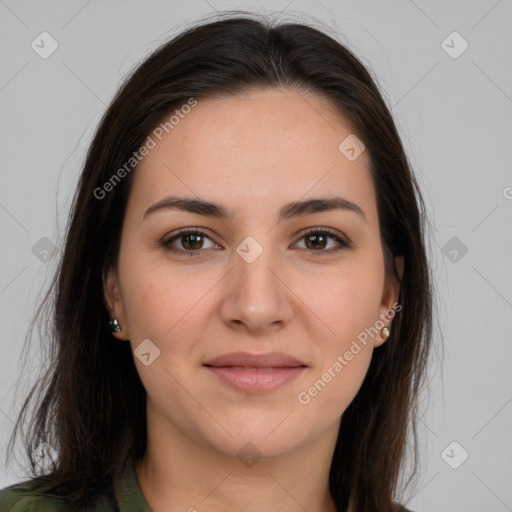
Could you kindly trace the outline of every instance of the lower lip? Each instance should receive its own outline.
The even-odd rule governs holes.
[[[225,383],[238,390],[255,394],[264,393],[272,391],[297,378],[306,368],[304,367],[285,367],[265,369],[253,368],[244,369],[232,367],[216,367],[206,366],[206,368],[215,374]]]

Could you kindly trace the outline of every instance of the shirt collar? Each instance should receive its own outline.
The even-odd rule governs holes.
[[[128,464],[123,472],[118,479],[115,479],[114,486],[116,497],[119,507],[119,512],[152,512],[142,492],[138,482],[133,464]]]

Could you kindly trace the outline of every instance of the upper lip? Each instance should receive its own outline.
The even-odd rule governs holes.
[[[204,363],[205,366],[222,367],[240,367],[263,368],[275,368],[308,366],[303,362],[286,354],[278,352],[272,352],[261,354],[252,354],[244,352],[235,352],[218,356]]]

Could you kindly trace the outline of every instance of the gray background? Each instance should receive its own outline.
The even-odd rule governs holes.
[[[418,485],[410,491],[409,507],[416,511],[512,511],[512,378],[510,368],[512,360],[512,241],[510,225],[512,214],[512,174],[510,164],[512,97],[512,1],[333,1],[315,2],[278,0],[240,4],[222,0],[174,1],[26,1],[0,0],[1,65],[0,216],[2,239],[0,274],[1,347],[0,368],[0,455],[2,459],[23,394],[41,366],[36,340],[28,354],[23,345],[29,321],[53,270],[73,190],[91,135],[124,75],[151,50],[198,17],[217,10],[240,8],[273,13],[283,10],[281,17],[307,20],[310,14],[329,25],[374,71],[400,129],[403,140],[424,192],[432,225],[432,260],[440,299],[436,333],[436,354],[432,360],[430,393],[424,395],[420,435],[423,461]],[[58,49],[45,60],[30,45],[45,30],[58,42]],[[0,471],[0,487],[17,482],[23,475],[23,458],[12,469]],[[444,362],[441,366],[441,336],[445,344]],[[58,248],[49,260],[54,243]],[[469,46],[461,55],[465,39]],[[21,366],[25,356],[30,366]]]

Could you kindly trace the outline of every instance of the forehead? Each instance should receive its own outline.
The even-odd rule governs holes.
[[[375,210],[374,190],[369,169],[369,157],[366,151],[351,162],[339,148],[340,143],[353,133],[349,124],[329,101],[314,94],[287,89],[255,90],[233,95],[200,100],[188,114],[182,114],[176,124],[158,139],[153,136],[156,145],[141,161],[135,173],[131,201],[134,206],[141,209],[169,194],[194,195],[227,205],[234,210],[244,210],[257,205],[260,210],[301,198],[339,194],[354,202],[361,203],[369,210]]]

